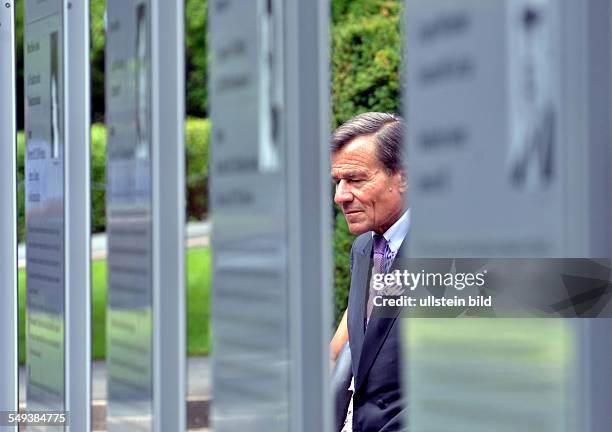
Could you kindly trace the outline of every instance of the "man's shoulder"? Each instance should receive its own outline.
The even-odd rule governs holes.
[[[353,242],[352,247],[353,251],[360,250],[364,248],[372,238],[372,233],[373,232],[369,231],[367,232],[362,234],[357,237]]]

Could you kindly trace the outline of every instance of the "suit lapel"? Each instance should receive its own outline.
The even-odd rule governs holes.
[[[355,375],[359,369],[359,364],[362,353],[362,348],[364,341],[365,303],[368,287],[371,262],[370,258],[372,246],[372,240],[370,236],[369,240],[364,241],[364,248],[358,248],[354,250],[353,259],[354,260],[351,281],[351,290],[349,298],[349,306],[348,327],[351,352],[353,375]]]
[[[357,363],[355,382],[355,392],[362,385],[368,372],[377,356],[402,308],[395,308],[394,312],[395,316],[387,318],[377,317],[372,317],[369,322],[361,346],[361,356]],[[395,270],[401,265],[402,260],[401,247],[389,271],[391,272]],[[404,241],[402,247],[406,242]]]

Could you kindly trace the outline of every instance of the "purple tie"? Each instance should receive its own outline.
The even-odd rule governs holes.
[[[385,251],[388,244],[384,236],[377,234],[373,235],[373,274],[385,274]],[[373,288],[373,283],[370,283],[367,307],[367,320],[368,322],[373,308],[373,298],[379,292]]]

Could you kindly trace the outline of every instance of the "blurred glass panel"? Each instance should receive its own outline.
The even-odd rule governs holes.
[[[145,0],[109,0],[107,5],[106,95],[108,140],[107,155],[107,219],[109,251],[107,335],[108,431],[129,431],[150,430],[152,426],[153,393],[152,342],[152,196],[150,147],[151,143],[150,121],[151,115],[150,54],[150,2]]]
[[[570,320],[537,319],[407,319],[403,322],[404,338],[404,376],[409,404],[409,420],[411,431],[494,431],[552,432],[571,431],[576,417],[574,396],[576,389],[576,333]]]
[[[212,137],[211,146],[211,212],[213,228],[213,334],[214,338],[212,427],[217,431],[251,430],[256,431],[289,431],[289,350],[287,212],[285,158],[283,132],[279,118],[283,97],[282,76],[275,67],[282,64],[282,24],[281,2],[269,1],[215,1],[209,4]]]
[[[25,166],[26,189],[27,295],[27,322],[26,326],[27,360],[27,410],[63,410],[65,397],[64,282],[64,91],[62,7],[63,3],[59,0],[30,0],[25,2],[25,50],[26,146]]]

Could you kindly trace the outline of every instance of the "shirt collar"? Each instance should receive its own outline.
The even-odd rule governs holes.
[[[393,253],[397,253],[403,242],[409,230],[410,226],[410,209],[408,209],[383,235],[386,240],[387,240],[389,248]],[[374,232],[371,234],[374,235]]]

